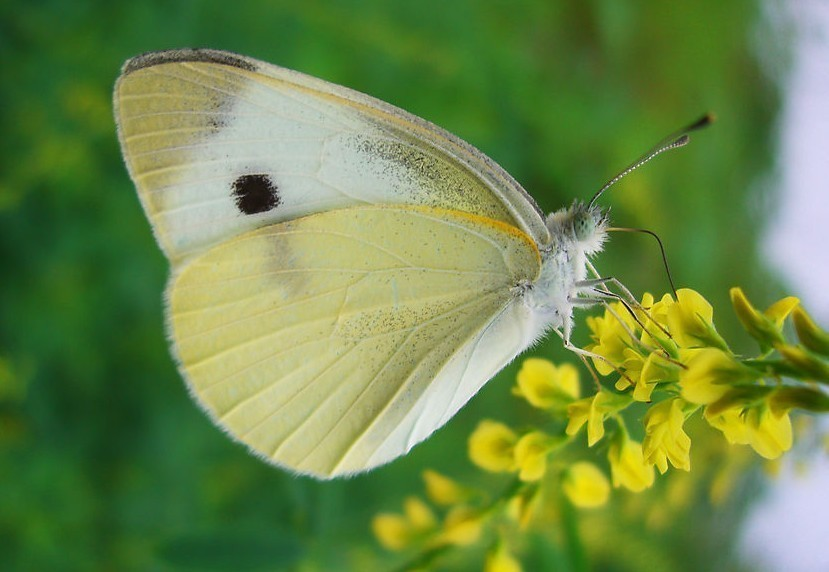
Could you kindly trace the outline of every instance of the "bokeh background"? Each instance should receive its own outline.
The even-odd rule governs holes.
[[[167,271],[119,155],[111,109],[111,89],[124,60],[144,51],[182,47],[210,47],[235,51],[358,89],[433,121],[474,144],[505,167],[549,211],[590,195],[604,182],[666,134],[710,110],[719,118],[713,127],[694,136],[692,144],[633,173],[605,196],[616,225],[651,228],[663,238],[676,282],[699,290],[715,305],[718,328],[728,337],[739,336],[728,306],[727,288],[740,283],[762,307],[784,292],[785,277],[776,275],[759,245],[781,199],[774,174],[783,86],[798,28],[780,3],[743,0],[690,2],[437,0],[200,2],[192,0],[134,2],[10,0],[0,5],[0,568],[28,570],[384,570],[400,561],[376,545],[369,521],[380,510],[397,509],[405,496],[421,490],[420,473],[426,466],[469,482],[489,483],[465,458],[466,438],[481,417],[517,423],[530,413],[509,391],[518,364],[507,367],[451,423],[405,458],[365,476],[325,484],[295,477],[261,463],[218,431],[190,400],[166,347],[161,302]],[[763,564],[761,556],[740,549],[741,524],[769,486],[769,470],[744,451],[707,444],[704,438],[692,453],[693,477],[667,478],[649,494],[618,493],[610,507],[579,516],[587,570],[752,570]],[[636,293],[669,289],[657,248],[648,237],[617,235],[596,264],[605,275],[617,276]],[[529,539],[521,554],[530,569],[575,570],[550,529]],[[473,550],[444,563],[445,569],[480,569],[483,556]],[[536,354],[568,360],[556,337],[532,350]]]

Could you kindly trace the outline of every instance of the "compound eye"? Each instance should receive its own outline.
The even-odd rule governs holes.
[[[574,234],[577,240],[584,240],[592,236],[596,228],[596,222],[589,212],[581,212],[574,217],[573,222]]]

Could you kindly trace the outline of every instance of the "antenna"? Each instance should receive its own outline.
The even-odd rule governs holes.
[[[607,182],[593,196],[588,204],[588,210],[592,207],[598,198],[608,189],[628,174],[657,156],[666,151],[681,147],[687,144],[690,140],[689,133],[707,126],[711,124],[715,118],[712,113],[707,113],[691,124],[681,129],[665,138],[643,155],[636,160]]]
[[[647,234],[651,236],[656,240],[661,253],[663,263],[671,289],[675,299],[677,298],[676,288],[670,270],[665,250],[662,241],[656,233],[648,229],[620,227],[611,227],[606,230],[609,232],[634,232]]]

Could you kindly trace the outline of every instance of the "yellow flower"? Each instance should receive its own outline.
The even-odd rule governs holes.
[[[547,461],[547,455],[557,443],[552,437],[540,431],[532,431],[522,436],[515,445],[514,452],[515,462],[519,469],[519,480],[526,482],[539,481],[546,471]]]
[[[635,384],[641,374],[641,370],[644,364],[644,357],[637,351],[631,348],[625,348],[622,353],[623,361],[618,364],[625,375],[619,377],[615,384],[615,388],[620,391],[623,391]]]
[[[483,420],[469,438],[469,456],[476,465],[491,472],[507,472],[518,471],[520,480],[527,482],[541,480],[546,470],[546,456],[560,441],[540,431],[532,431],[518,438],[515,432],[505,425],[494,421]]]
[[[405,518],[397,514],[385,513],[380,513],[373,518],[372,523],[372,528],[375,536],[382,545],[389,550],[398,551],[407,547],[410,543],[412,539],[409,525]]]
[[[607,503],[610,493],[610,484],[605,474],[592,463],[582,461],[575,463],[568,468],[564,475],[562,486],[563,491],[573,505],[583,508],[592,508],[602,506]]]
[[[685,358],[687,368],[679,372],[679,383],[682,393],[682,397],[689,402],[699,404],[708,404],[716,401],[723,397],[732,384],[759,377],[755,371],[739,362],[730,355],[716,348],[706,348],[680,354]]]
[[[564,364],[558,367],[548,360],[539,358],[527,358],[523,363],[517,375],[517,386],[513,389],[513,393],[524,398],[532,405],[539,408],[548,409],[558,406],[563,407],[579,397],[580,392],[577,368],[570,364]]]
[[[621,368],[626,376],[620,376],[615,385],[617,390],[623,391],[633,384],[634,388],[632,395],[634,400],[642,402],[650,402],[652,393],[658,383],[668,381],[675,381],[677,377],[676,371],[677,367],[665,359],[661,350],[656,350],[644,356],[634,349],[629,348],[624,351],[625,358]]]
[[[747,445],[749,442],[749,429],[745,422],[742,408],[738,407],[724,410],[716,414],[711,414],[707,407],[704,414],[705,418],[711,426],[721,431],[726,439],[731,444],[736,444]]]
[[[417,497],[409,497],[404,502],[404,514],[382,513],[376,515],[372,521],[373,532],[383,546],[390,550],[402,550],[419,538],[436,529],[436,519],[430,508]]]
[[[652,394],[658,383],[663,382],[676,380],[677,376],[676,371],[676,367],[665,359],[659,351],[654,351],[645,359],[633,393],[633,399],[642,402],[650,402]]]
[[[484,565],[484,572],[521,572],[522,568],[519,562],[508,550],[504,542],[500,541],[496,546],[487,556]]]
[[[569,437],[575,435],[586,422],[588,425],[588,444],[591,446],[600,440],[604,435],[604,415],[596,411],[594,404],[596,396],[580,399],[568,407],[568,414],[569,420],[566,429],[566,433]]]
[[[758,341],[764,351],[769,350],[773,345],[784,342],[782,330],[784,320],[799,304],[799,300],[794,297],[786,297],[772,304],[768,309],[761,313],[750,303],[741,289],[737,287],[730,289],[730,296],[735,313],[748,333]]]
[[[518,436],[508,427],[502,423],[489,420],[482,420],[470,436],[468,443],[468,450],[469,456],[473,463],[487,471],[494,472],[509,472],[517,469],[514,454],[514,447],[518,440]]]
[[[639,340],[648,347],[660,346],[666,348],[675,349],[675,343],[667,338],[666,335],[659,326],[666,328],[668,327],[668,309],[676,303],[670,294],[664,294],[661,300],[655,303],[652,295],[647,293],[642,297],[641,306],[645,311],[640,318],[645,327]]]
[[[611,467],[611,474],[613,486],[617,488],[624,487],[634,492],[639,492],[651,486],[654,481],[654,474],[653,467],[644,460],[642,445],[638,442],[631,440],[625,435],[609,447],[608,457]]]
[[[407,498],[404,502],[404,513],[407,519],[416,530],[428,530],[432,528],[436,525],[436,519],[431,509],[422,501],[418,498],[413,496]]]
[[[667,470],[669,461],[675,468],[690,471],[690,439],[683,429],[685,418],[683,410],[683,402],[679,397],[660,402],[649,409],[644,418],[646,436],[643,442],[643,454],[646,461],[656,466],[663,475]]]
[[[631,348],[627,348],[623,353],[624,357],[624,361],[622,363],[622,370],[626,373],[628,377],[635,381],[640,377],[644,363],[645,357],[637,351]]]
[[[460,506],[450,510],[445,519],[443,530],[438,536],[436,540],[438,544],[450,544],[460,546],[466,546],[474,544],[479,539],[484,521],[484,515],[473,510],[468,507]]]
[[[706,347],[711,346],[726,350],[727,346],[725,342],[717,333],[713,323],[713,307],[699,293],[690,289],[679,289],[677,293],[677,302],[667,307],[667,319],[671,335],[679,346],[685,348]]]
[[[596,343],[588,346],[587,351],[603,356],[612,364],[621,364],[624,360],[624,350],[633,344],[630,332],[635,332],[637,325],[621,303],[615,303],[606,308],[603,317],[588,317],[586,321],[588,326],[592,332],[592,337]],[[614,371],[613,367],[608,363],[594,358],[593,363],[596,370],[602,375],[608,375]]]
[[[514,496],[509,500],[507,508],[507,515],[518,523],[519,527],[523,530],[528,527],[537,508],[540,503],[541,499],[539,492],[540,488],[536,486],[524,486],[519,493]]]
[[[749,444],[758,454],[767,459],[775,459],[791,448],[793,443],[792,426],[788,411],[774,412],[771,407],[757,407],[750,409],[746,417],[746,422],[752,429]]]
[[[618,396],[606,391],[599,391],[596,395],[572,403],[568,408],[569,421],[566,430],[567,435],[572,436],[576,434],[586,422],[587,423],[588,445],[592,446],[604,436],[604,421],[607,415],[617,411],[631,400],[625,396]]]
[[[714,427],[722,431],[727,441],[732,444],[738,444],[749,445],[760,455],[768,459],[775,459],[791,448],[793,441],[791,420],[787,409],[782,409],[771,406],[772,400],[766,400],[759,404],[746,407],[734,407],[712,416],[706,409],[705,419]]]
[[[444,506],[448,506],[456,504],[466,499],[467,495],[462,486],[455,481],[433,470],[427,469],[422,474],[425,486],[426,493],[430,500],[436,504]]]
[[[647,292],[643,294],[642,299],[640,303],[641,309],[637,312],[637,316],[641,319],[648,319],[649,316],[652,316],[652,312],[655,305],[654,302],[655,298],[651,293]],[[669,296],[667,293],[665,296]]]
[[[829,356],[829,333],[820,328],[805,311],[800,307],[796,307],[792,313],[792,319],[798,338],[805,348],[824,356]]]

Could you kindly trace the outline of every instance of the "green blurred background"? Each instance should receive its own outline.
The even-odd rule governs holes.
[[[461,479],[482,480],[465,457],[465,437],[484,416],[516,422],[529,413],[509,392],[516,364],[497,377],[449,425],[406,457],[367,476],[323,484],[266,466],[216,430],[189,397],[167,350],[160,299],[168,271],[120,158],[111,111],[111,91],[122,61],[141,52],[178,47],[210,47],[235,51],[358,89],[433,121],[474,144],[505,167],[549,212],[592,192],[661,137],[710,110],[719,120],[685,149],[668,155],[628,177],[605,197],[617,225],[650,228],[662,236],[678,284],[696,288],[715,304],[719,329],[731,334],[726,288],[741,283],[757,301],[769,302],[778,290],[756,254],[756,238],[765,218],[758,180],[769,168],[779,92],[759,61],[785,61],[784,49],[765,35],[759,3],[750,1],[638,2],[611,0],[524,2],[459,0],[198,2],[193,0],[126,2],[44,0],[0,2],[0,481],[0,568],[34,570],[374,570],[392,565],[397,558],[379,549],[370,532],[370,517],[420,490],[420,472],[428,466]],[[667,515],[672,526],[654,532],[645,507],[662,499],[616,493],[622,500],[584,521],[587,559],[594,570],[654,570],[743,569],[733,545],[751,488],[713,505],[701,486],[691,500]],[[603,274],[617,276],[636,293],[668,291],[657,248],[649,238],[617,234],[597,264]],[[554,543],[543,548],[528,543],[528,562],[558,562]],[[479,569],[479,554],[447,563],[447,569]],[[533,352],[565,359],[556,338]],[[693,456],[701,481],[714,479],[700,451]],[[751,472],[743,484],[759,487]]]

